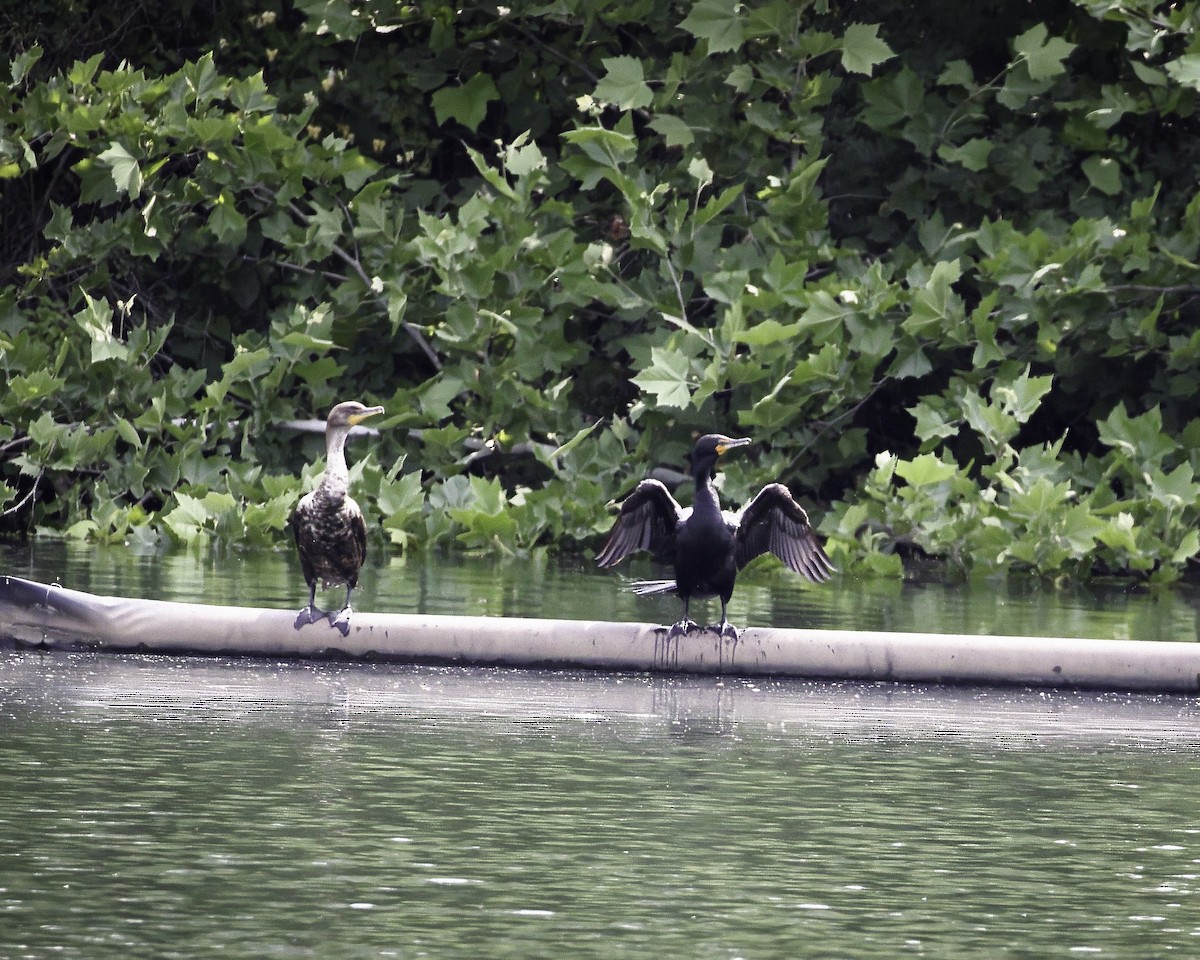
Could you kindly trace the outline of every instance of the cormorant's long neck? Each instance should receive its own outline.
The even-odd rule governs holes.
[[[321,490],[328,499],[335,501],[343,500],[348,490],[349,474],[344,450],[349,431],[347,427],[329,427],[326,432],[326,468],[321,484]]]
[[[718,495],[713,481],[711,468],[706,468],[694,470],[695,495],[693,501],[693,514],[719,516],[721,512]]]

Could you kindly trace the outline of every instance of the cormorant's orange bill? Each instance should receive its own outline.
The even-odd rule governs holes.
[[[361,412],[350,415],[347,419],[353,425],[357,425],[369,417],[384,413],[385,411],[382,406],[376,406],[367,408]]]
[[[728,438],[715,447],[718,455],[723,455],[726,451],[730,449],[749,445],[753,442],[751,438],[742,438],[730,439]]]

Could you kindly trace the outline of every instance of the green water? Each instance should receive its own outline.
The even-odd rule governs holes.
[[[1200,954],[1200,702],[1181,697],[419,667],[0,651],[0,958],[604,958],[1191,957]],[[992,585],[969,591],[840,582],[823,591],[768,577],[746,587],[734,615],[739,622],[1148,637],[1196,640],[1195,606],[1187,594],[1056,592]],[[610,578],[568,565],[401,559],[378,566],[363,587],[362,609],[670,620],[676,608],[622,595]],[[100,592],[291,607],[301,600],[291,557],[129,557],[125,552],[42,548],[5,554],[6,572]]]

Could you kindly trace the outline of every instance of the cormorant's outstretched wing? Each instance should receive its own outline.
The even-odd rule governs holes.
[[[824,552],[809,522],[808,516],[783,484],[773,483],[763,488],[738,515],[735,554],[737,566],[741,568],[754,558],[766,552],[774,554],[789,568],[812,582],[823,582],[829,579],[835,569]]]
[[[648,550],[654,553],[662,553],[673,545],[676,529],[685,515],[684,510],[660,481],[647,479],[640,482],[634,490],[621,504],[619,513],[608,540],[596,559],[602,568],[611,567],[627,556],[639,550]]]

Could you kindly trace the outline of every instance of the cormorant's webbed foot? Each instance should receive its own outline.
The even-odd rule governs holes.
[[[310,603],[300,610],[294,622],[294,629],[299,630],[304,626],[315,623],[327,616],[326,612],[319,609],[315,605]]]
[[[336,613],[331,612],[327,615],[331,626],[338,630],[345,638],[349,633],[352,610],[348,604]]]
[[[723,620],[718,624],[711,624],[705,629],[715,631],[722,639],[727,637],[736,642],[739,638],[739,630],[727,620]]]
[[[699,626],[692,620],[686,618],[677,622],[671,626],[666,639],[670,640],[682,635],[690,634]]]

